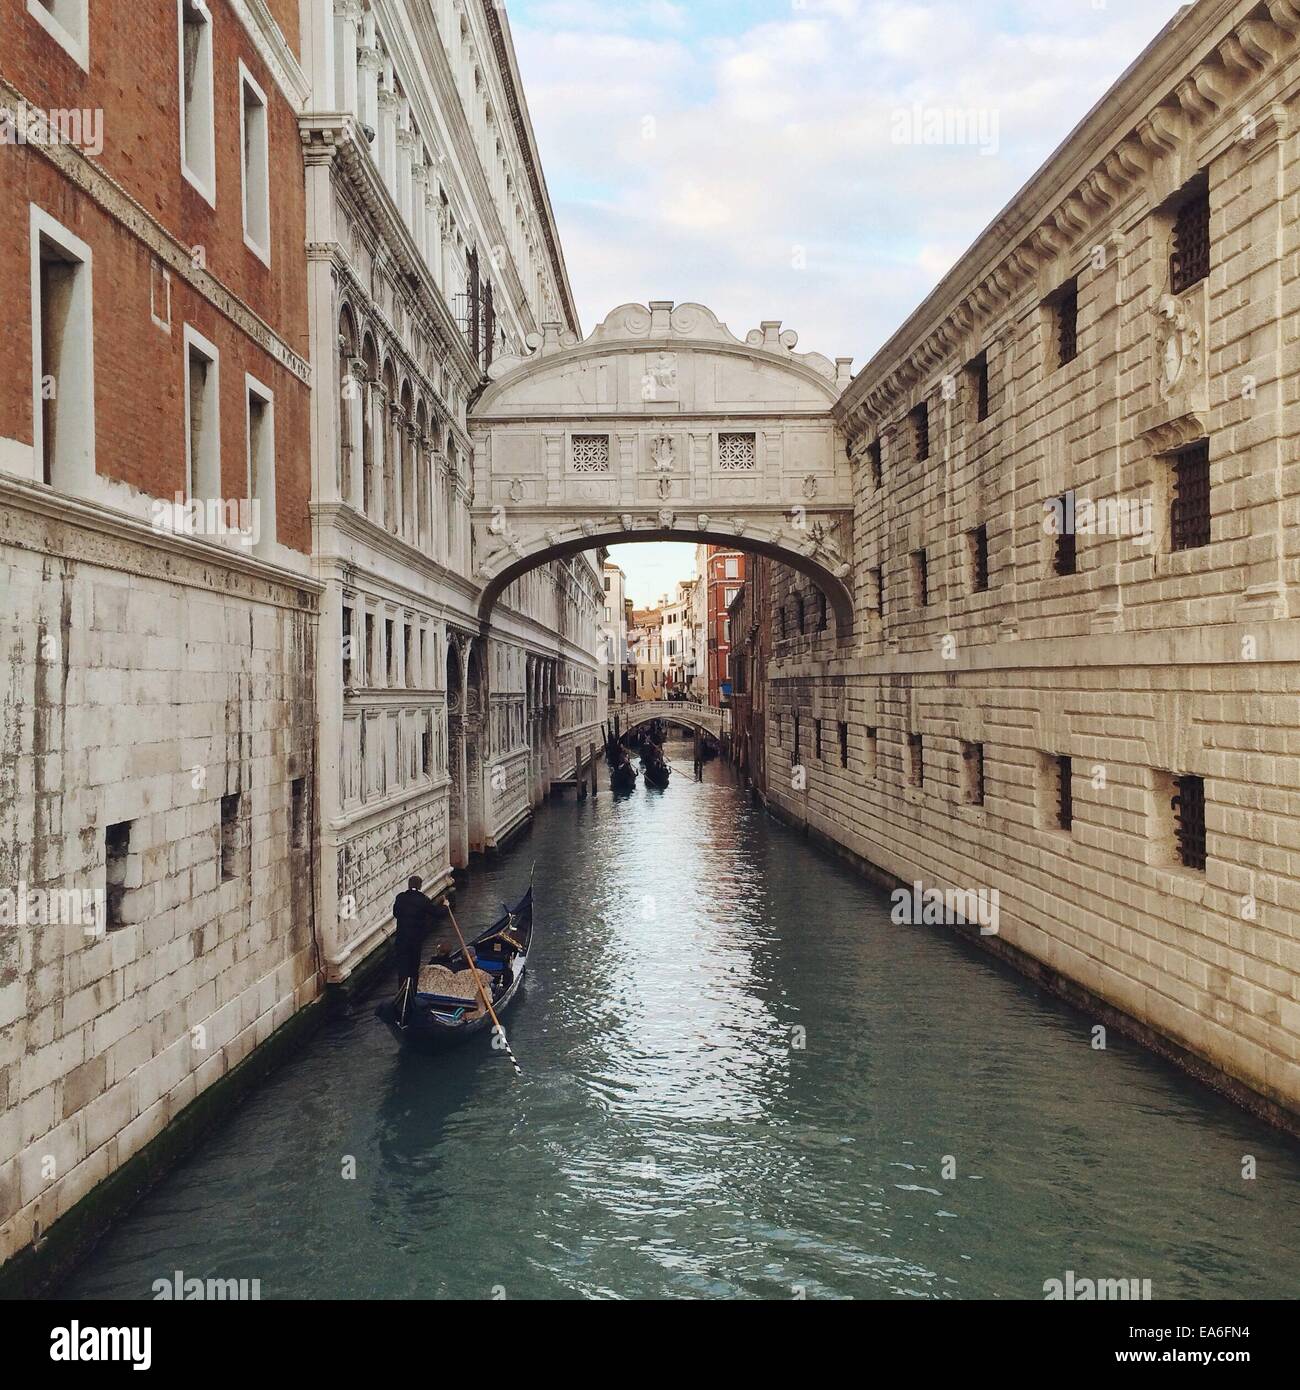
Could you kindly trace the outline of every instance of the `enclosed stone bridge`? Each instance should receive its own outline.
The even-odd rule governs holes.
[[[727,725],[727,712],[702,702],[688,701],[658,700],[634,702],[621,706],[611,707],[611,716],[617,716],[622,732],[628,732],[642,725],[658,720],[690,727],[720,738]]]
[[[849,377],[849,361],[794,351],[798,335],[767,321],[740,340],[703,305],[660,302],[616,308],[584,341],[552,324],[531,339],[529,356],[498,359],[468,419],[474,443],[474,532],[476,577],[484,584],[480,613],[484,621],[505,587],[540,563],[600,546],[666,540],[723,544],[767,555],[807,575],[826,593],[841,640],[851,634],[852,477],[843,437],[831,411]]]

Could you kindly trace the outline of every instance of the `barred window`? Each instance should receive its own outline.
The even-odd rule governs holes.
[[[756,452],[756,436],[752,433],[719,433],[717,447],[718,465],[721,469],[729,471],[751,471],[755,468]]]
[[[874,594],[876,610],[882,621],[885,615],[885,589],[882,567],[872,567],[871,572],[872,587]]]
[[[580,473],[608,473],[610,468],[609,436],[605,434],[573,434],[571,441],[573,471]]]
[[[922,402],[910,412],[913,427],[916,457],[918,461],[927,460],[930,454],[930,442],[928,412],[928,406],[927,402]]]
[[[987,352],[982,352],[969,363],[967,369],[968,380],[974,396],[975,418],[978,423],[984,421],[989,416],[989,369]]]
[[[1053,572],[1060,577],[1077,573],[1077,537],[1075,527],[1076,504],[1074,492],[1068,492],[1055,500],[1058,528],[1055,538],[1053,561]]]
[[[822,758],[822,719],[814,719],[814,756],[819,762]]]
[[[802,635],[805,628],[805,609],[803,595],[796,595],[794,599],[795,609],[795,629],[797,634]]]
[[[1205,870],[1207,856],[1205,814],[1205,791],[1203,778],[1191,774],[1174,778],[1176,793],[1171,802],[1175,817],[1175,834],[1179,859],[1184,866],[1199,870]]]
[[[882,448],[880,440],[876,439],[868,446],[868,460],[873,487],[878,489],[882,486],[883,476]]]
[[[838,726],[840,764],[842,768],[847,768],[849,764],[849,751],[848,726],[847,722],[839,721]]]
[[[964,799],[967,804],[982,806],[985,802],[984,753],[984,744],[977,742],[962,742],[963,770],[963,787]]]
[[[908,752],[909,758],[908,779],[911,786],[920,787],[924,785],[924,755],[922,734],[909,733],[907,737]]]
[[[828,618],[828,606],[827,597],[824,591],[817,590],[818,612],[817,631],[822,632],[826,630]]]
[[[917,607],[929,605],[928,573],[928,565],[927,552],[923,549],[918,549],[911,553],[915,602]]]
[[[1172,458],[1173,484],[1171,502],[1170,546],[1174,550],[1198,548],[1209,544],[1211,537],[1209,451],[1208,440],[1203,440],[1178,452]]]
[[[1058,365],[1064,365],[1075,359],[1078,354],[1078,278],[1071,278],[1057,291],[1054,303],[1054,314]]]
[[[1174,224],[1170,260],[1171,292],[1177,296],[1208,277],[1210,266],[1210,212],[1208,190],[1202,190],[1187,198],[1179,209]]]
[[[1072,787],[1072,757],[1065,755],[1059,755],[1054,758],[1056,780],[1057,822],[1060,829],[1067,831],[1072,830],[1073,818]]]
[[[967,536],[971,571],[971,586],[973,592],[983,592],[989,589],[989,561],[987,524],[982,524],[967,532]]]

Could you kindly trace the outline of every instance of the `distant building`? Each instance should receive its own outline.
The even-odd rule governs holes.
[[[658,607],[642,610],[632,610],[632,625],[629,630],[630,699],[651,700],[663,697],[662,613]]]
[[[728,609],[731,638],[729,655],[732,677],[731,707],[732,711],[731,757],[738,769],[762,796],[767,780],[765,737],[767,670],[772,638],[772,617],[770,609],[770,573],[773,563],[759,556],[750,556],[747,568],[747,577]]]
[[[665,692],[684,697],[690,694],[695,672],[697,642],[692,620],[694,591],[697,581],[687,580],[678,582],[676,597],[671,601],[665,599],[661,605],[662,621],[664,686]]]
[[[630,603],[626,595],[626,575],[616,563],[606,560],[603,567],[603,582],[604,598],[603,619],[605,674],[608,702],[611,708],[629,699],[629,633]]]
[[[732,691],[730,661],[731,635],[728,608],[737,596],[745,578],[746,554],[733,548],[710,545],[700,547],[705,553],[697,562],[705,591],[705,614],[707,669],[706,675],[708,704],[716,707],[729,703]]]

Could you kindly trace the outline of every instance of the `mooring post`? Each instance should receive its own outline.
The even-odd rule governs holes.
[[[587,788],[584,773],[582,748],[575,742],[575,751],[574,778],[577,788],[578,800],[585,801],[587,794]]]

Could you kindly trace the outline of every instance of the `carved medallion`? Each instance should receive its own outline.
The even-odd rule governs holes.
[[[674,468],[675,458],[675,442],[671,436],[665,434],[657,436],[651,441],[650,450],[651,457],[657,472],[662,474],[671,472]]]
[[[811,500],[816,497],[818,489],[818,480],[814,475],[810,474],[804,478],[802,488],[803,494],[806,499]]]
[[[1160,392],[1165,398],[1185,387],[1195,375],[1200,365],[1201,330],[1196,322],[1190,301],[1180,301],[1169,295],[1163,295],[1157,307],[1156,337],[1160,364]]]

